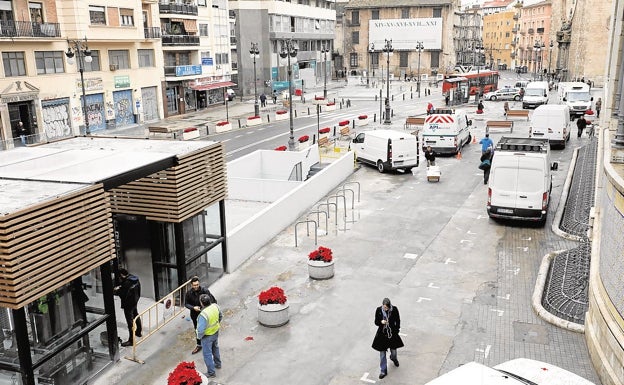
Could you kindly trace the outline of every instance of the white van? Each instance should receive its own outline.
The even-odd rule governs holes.
[[[582,82],[560,82],[558,85],[558,94],[560,103],[566,104],[569,108],[571,116],[582,116],[587,110],[591,109],[593,98],[590,91],[590,86]]]
[[[468,119],[466,114],[462,112],[457,112],[451,109],[435,109],[432,114],[428,115],[425,120],[422,132],[423,151],[427,146],[431,146],[434,151],[439,154],[445,153],[450,154],[456,154],[466,144],[470,143],[472,138],[468,127],[472,125],[472,121]]]
[[[531,123],[529,131],[529,137],[534,138],[545,138],[549,140],[551,147],[558,146],[565,148],[567,142],[570,138],[570,113],[568,105],[556,104],[551,104],[547,105],[542,105],[536,108],[531,117]]]
[[[550,164],[550,148],[548,139],[502,137],[496,145],[490,171],[488,187],[487,214],[492,218],[521,220],[539,222],[542,226],[546,222],[552,186],[552,176],[551,171],[557,169],[558,163]]]
[[[539,361],[523,358],[508,361],[491,368],[476,362],[470,362],[450,371],[435,379],[424,385],[540,385],[595,385],[595,384],[571,372],[551,364]]]
[[[358,133],[352,141],[351,149],[355,151],[357,161],[370,164],[376,166],[379,172],[383,173],[388,170],[392,170],[401,169],[407,172],[418,165],[417,142],[416,136],[406,132],[390,130],[375,130]]]
[[[536,82],[531,82],[526,86],[525,91],[523,98],[523,108],[534,108],[540,105],[548,103],[548,97],[549,87],[548,82],[544,81],[538,81]]]

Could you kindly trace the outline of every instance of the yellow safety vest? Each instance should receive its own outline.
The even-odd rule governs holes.
[[[200,316],[206,319],[207,325],[203,335],[212,335],[216,333],[220,329],[219,316],[220,311],[217,304],[212,304],[201,311]]]

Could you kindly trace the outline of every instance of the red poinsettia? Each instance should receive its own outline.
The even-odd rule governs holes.
[[[286,114],[289,111],[285,110],[277,110],[276,113],[278,115]]]
[[[309,136],[308,135],[304,135],[300,137],[299,136],[298,141],[301,143],[303,143],[309,140]]]
[[[284,292],[282,288],[276,287],[272,287],[267,290],[260,293],[258,298],[260,305],[275,304],[282,304],[286,303],[287,299]]]
[[[325,98],[321,96],[315,96],[315,100],[324,100]]]
[[[339,126],[346,126],[350,124],[350,121],[349,120],[345,120],[340,122],[339,121]]]
[[[319,133],[324,134],[328,133],[330,132],[330,128],[329,127],[325,127],[321,129],[320,128]]]
[[[335,104],[335,102],[329,102],[325,105],[330,106],[334,106]]]
[[[359,121],[360,120],[364,120],[368,118],[368,116],[366,115],[362,115],[358,116]]]
[[[257,116],[252,116],[247,118],[248,120],[255,119],[259,119],[262,117],[255,115]]]
[[[218,126],[224,126],[229,124],[229,122],[227,121],[223,121],[219,122],[215,125]]]
[[[194,362],[180,362],[177,366],[173,371],[169,373],[168,380],[168,385],[202,385],[202,379],[196,370]]]
[[[334,259],[333,258],[332,250],[328,248],[321,246],[316,250],[312,251],[309,255],[309,259],[311,260],[318,261],[330,262]]]
[[[193,127],[189,127],[189,128],[184,129],[184,133],[188,133],[190,132],[197,131],[197,128]]]
[[[287,149],[287,147],[285,146],[280,146],[274,149],[276,151],[286,151]]]

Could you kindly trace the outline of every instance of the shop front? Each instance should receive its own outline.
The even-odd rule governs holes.
[[[205,81],[197,81],[190,84],[190,88],[194,93],[198,104],[198,108],[204,108],[213,105],[222,104],[225,102],[226,88],[235,87],[235,83],[228,81],[215,82]]]

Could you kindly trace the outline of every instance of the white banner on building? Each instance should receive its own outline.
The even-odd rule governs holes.
[[[369,42],[374,44],[375,51],[381,51],[385,45],[385,39],[392,39],[392,47],[396,50],[405,50],[414,51],[418,41],[422,42],[425,50],[442,50],[442,18],[419,18],[417,19],[395,19],[373,20],[369,20]]]

